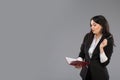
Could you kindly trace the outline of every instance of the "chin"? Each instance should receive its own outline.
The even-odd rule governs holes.
[[[97,33],[93,32],[91,33],[95,34]]]

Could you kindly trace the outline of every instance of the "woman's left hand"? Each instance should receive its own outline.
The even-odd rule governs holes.
[[[100,49],[105,48],[103,47],[107,46],[108,41],[106,40],[108,39],[104,39],[101,43],[100,45]]]

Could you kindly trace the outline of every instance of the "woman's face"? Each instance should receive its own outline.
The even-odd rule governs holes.
[[[95,34],[98,35],[96,34],[101,34],[102,30],[102,26],[101,25],[97,23],[92,20],[91,21],[91,29],[94,35]]]

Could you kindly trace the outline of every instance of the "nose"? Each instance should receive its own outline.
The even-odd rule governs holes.
[[[94,28],[94,26],[91,26],[92,31]]]

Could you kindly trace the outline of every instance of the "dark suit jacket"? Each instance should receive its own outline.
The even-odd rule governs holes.
[[[89,57],[88,51],[92,42],[94,34],[92,37],[89,32],[84,38],[83,42],[81,46],[81,51],[80,49],[79,57],[81,57],[86,61],[90,62],[91,63],[87,66],[89,67],[83,67],[80,73],[81,76],[83,80],[85,80],[86,75],[88,68],[89,68],[91,72],[92,80],[109,80],[109,77],[108,72],[106,66],[109,64],[111,56],[113,52],[113,38],[108,39],[108,43],[106,47],[104,47],[104,49],[105,53],[108,58],[108,60],[106,62],[102,63],[100,61],[100,52],[99,48],[100,44],[104,39],[108,37],[109,36],[105,36],[103,35],[101,39],[97,45],[94,51],[93,52],[92,58]]]

